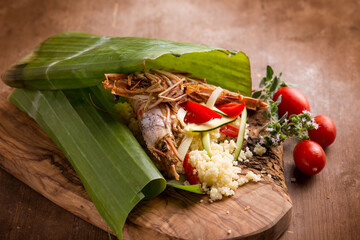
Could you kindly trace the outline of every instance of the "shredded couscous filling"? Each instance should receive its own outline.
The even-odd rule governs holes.
[[[210,158],[207,151],[202,149],[200,134],[195,134],[193,140],[189,154],[191,165],[196,169],[199,179],[202,184],[202,190],[210,196],[210,202],[221,200],[225,196],[230,196],[234,195],[237,188],[242,185],[249,182],[257,182],[261,180],[261,175],[257,175],[250,171],[244,176],[240,176],[241,168],[237,166],[239,161],[243,161],[247,160],[253,156],[253,154],[248,147],[244,150],[241,151],[238,159],[234,159],[234,154],[236,147],[236,143],[234,139],[230,139],[220,132],[218,128],[210,132],[211,146],[212,155]],[[233,123],[235,124],[239,124],[239,119]],[[248,137],[246,133],[245,138],[246,140]]]
[[[209,202],[220,200],[225,196],[230,196],[234,195],[237,188],[249,182],[257,182],[261,180],[261,175],[258,175],[250,171],[244,176],[238,175],[243,171],[238,165],[239,162],[248,161],[255,154],[261,156],[266,152],[266,148],[257,143],[253,152],[247,147],[243,150],[241,150],[238,159],[234,159],[234,155],[236,147],[236,138],[231,138],[220,132],[219,128],[218,128],[209,132],[211,141],[210,145],[212,153],[211,158],[203,148],[201,140],[201,133],[193,133],[193,138],[189,150],[189,162],[194,168],[194,174],[197,173],[201,184],[202,190],[210,196]],[[124,113],[124,120],[133,132],[139,134],[137,125],[137,121],[134,116],[134,112],[131,106],[127,102],[115,104],[118,111]],[[239,117],[232,124],[237,127],[240,125],[241,117]],[[246,128],[244,139],[247,140],[249,130]],[[250,126],[246,124],[246,127]]]

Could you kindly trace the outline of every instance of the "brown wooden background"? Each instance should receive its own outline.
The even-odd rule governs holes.
[[[360,185],[359,181],[360,131],[360,99],[360,0],[327,0],[311,1],[267,0],[239,1],[226,0],[218,1],[154,1],[135,1],[59,0],[47,1],[25,0],[2,0],[0,6],[0,73],[42,41],[53,34],[66,31],[80,31],[113,36],[132,36],[149,37],[206,44],[231,49],[243,50],[250,58],[254,88],[264,74],[266,65],[271,65],[278,74],[282,70],[284,80],[297,84],[299,89],[307,96],[314,114],[324,114],[330,116],[337,126],[338,134],[335,144],[326,149],[327,159],[327,167],[316,177],[304,177],[295,170],[292,157],[292,150],[297,142],[290,140],[284,144],[285,177],[293,203],[293,218],[290,226],[280,239],[357,239],[360,235]],[[4,171],[0,169],[0,239],[108,239],[108,234],[65,211],[40,195]],[[0,92],[8,88],[0,81]],[[297,178],[296,182],[291,182],[291,178]]]

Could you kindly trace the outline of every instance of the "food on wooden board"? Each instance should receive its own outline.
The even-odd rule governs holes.
[[[234,158],[244,162],[244,168],[253,154],[248,147],[240,152],[240,147],[247,135],[246,115],[252,104],[239,105],[240,95],[235,93],[227,95],[227,91],[239,92],[244,96],[251,96],[251,81],[249,60],[245,53],[189,43],[183,43],[154,39],[130,37],[111,37],[75,32],[57,34],[41,43],[29,54],[5,72],[1,79],[10,86],[16,88],[8,98],[11,102],[34,119],[61,150],[75,169],[91,199],[101,215],[118,237],[122,238],[122,230],[129,213],[141,200],[151,198],[160,194],[169,185],[199,193],[199,185],[180,186],[165,180],[134,136],[119,118],[108,112],[115,112],[111,92],[104,90],[100,80],[105,73],[139,74],[152,73],[149,69],[174,69],[179,73],[190,73],[191,79],[206,78],[209,85],[202,83],[195,86],[188,84],[187,91],[194,98],[181,106],[175,117],[182,117],[185,135],[181,144],[175,149],[177,143],[175,138],[164,137],[161,127],[153,139],[165,139],[164,144],[183,159],[190,147],[195,149],[190,149],[188,162],[192,164],[197,154],[202,154],[208,158],[215,158],[220,148],[230,152],[235,148]],[[156,96],[160,95],[159,102],[148,101],[150,105],[139,107],[148,110],[144,114],[163,118],[165,112],[174,108],[169,104],[176,98],[183,99],[182,95],[176,95],[174,89],[184,84],[181,82],[173,88],[169,85],[160,90],[162,84],[149,89]],[[199,116],[200,102],[214,106],[205,114]],[[238,185],[258,178],[254,173],[248,172]],[[228,102],[216,104],[215,90],[223,94]],[[230,139],[222,144],[217,142],[219,134]],[[138,88],[147,82],[138,81],[131,87]],[[223,196],[214,190],[211,194],[216,198]],[[174,173],[172,164],[168,164],[170,175]],[[198,179],[202,180],[202,170],[198,168]],[[107,113],[94,108],[94,102]],[[257,152],[261,155],[265,150],[258,147]],[[278,160],[268,157],[277,164],[282,165]],[[135,104],[142,105],[141,101],[131,100]],[[224,105],[235,101],[238,105]],[[213,86],[219,86],[227,90],[221,90]],[[278,174],[283,175],[281,166]],[[260,122],[257,118],[252,124]],[[234,126],[226,127],[229,122]],[[219,126],[223,127],[221,134]],[[242,117],[235,117],[241,113]],[[169,118],[174,118],[172,113]]]
[[[228,196],[233,195],[236,188],[246,182],[237,175],[242,170],[236,166],[241,150],[246,127],[246,108],[254,110],[266,109],[268,105],[260,100],[242,96],[238,93],[234,93],[212,85],[207,84],[205,79],[194,79],[183,73],[160,70],[151,70],[147,72],[126,74],[105,74],[106,79],[103,83],[105,88],[110,90],[113,95],[127,98],[136,113],[142,135],[147,147],[155,158],[154,163],[167,177],[179,179],[179,174],[186,174],[190,184],[202,184],[203,191],[209,193],[212,200],[219,200],[224,195]],[[248,175],[248,179],[255,181],[259,178]]]

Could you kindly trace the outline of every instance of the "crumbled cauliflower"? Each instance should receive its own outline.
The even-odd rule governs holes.
[[[220,132],[220,128],[218,128],[209,132],[210,133],[210,137],[211,141],[216,142],[217,142],[221,135]]]
[[[251,151],[247,146],[245,150],[246,151],[241,150],[239,155],[238,160],[241,161],[247,160],[252,157],[253,157],[253,153]]]
[[[261,176],[260,174],[256,174],[251,171],[250,171],[246,174],[246,178],[250,181],[255,182],[257,182],[261,180]]]
[[[256,174],[251,171],[250,171],[245,175],[247,176],[239,178],[237,182],[238,182],[238,185],[241,186],[249,182],[257,182],[261,180],[261,176],[259,173],[258,175]]]
[[[246,159],[248,159],[254,156],[253,155],[253,154],[247,146],[246,149],[245,155]]]
[[[257,175],[250,171],[245,176],[241,177],[237,174],[241,173],[241,168],[237,167],[239,161],[247,161],[254,156],[249,147],[240,151],[240,155],[238,159],[234,159],[234,154],[236,147],[236,142],[232,139],[226,138],[222,138],[222,135],[218,128],[214,130],[210,132],[210,145],[212,153],[212,157],[209,156],[206,150],[203,150],[201,140],[201,134],[195,134],[190,148],[189,157],[190,155],[189,161],[194,168],[195,168],[202,186],[202,190],[210,196],[209,202],[212,202],[217,200],[221,200],[224,196],[230,196],[234,195],[237,188],[242,185],[249,182],[257,182],[261,180],[261,175]]]
[[[236,148],[236,142],[233,140],[227,141],[229,140],[225,140],[222,144],[221,142],[220,144],[224,149],[225,152],[234,153],[234,152]]]
[[[267,151],[265,147],[262,146],[258,143],[257,143],[254,149],[254,153],[257,155],[261,156],[267,152],[265,151]]]
[[[232,154],[227,151],[220,151],[225,148],[219,144],[212,143],[212,146],[216,146],[217,148],[213,149],[213,156],[210,158],[205,150],[194,150],[189,153],[190,158],[189,161],[197,170],[198,176],[201,183],[202,181],[202,189],[211,196],[210,197],[213,201],[222,199],[222,195],[229,196],[233,195],[238,186],[237,179],[239,178],[238,173],[240,173],[241,169],[233,165],[234,158]]]

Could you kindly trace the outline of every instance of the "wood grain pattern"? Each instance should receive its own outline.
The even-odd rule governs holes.
[[[239,188],[234,196],[215,203],[209,203],[207,196],[190,193],[170,188],[158,197],[139,203],[135,209],[129,215],[127,223],[124,228],[124,238],[129,239],[146,239],[153,235],[162,238],[201,239],[223,239],[227,238],[268,239],[278,238],[290,224],[292,206],[284,180],[281,147],[267,153],[268,157],[261,157],[257,166],[243,166],[245,171],[241,174],[245,175],[247,170],[251,170],[258,174],[263,170],[270,171],[275,178],[264,176],[262,181],[256,184],[250,183]],[[3,120],[0,124],[0,134],[5,137],[0,139],[0,166],[7,171],[55,203],[76,215],[106,231],[110,231],[84,190],[82,185],[68,161],[35,122],[6,100],[7,91],[0,95],[0,113]],[[260,126],[259,121],[263,122],[262,113],[250,114],[249,120],[250,128],[248,147],[253,148],[252,143]]]
[[[41,129],[35,122],[24,113],[14,107],[6,98],[9,92],[7,91],[0,94],[0,115],[3,120],[0,125],[1,140],[0,151],[1,160],[0,166],[7,171],[23,182],[27,184],[50,200],[76,215],[93,224],[105,230],[108,228],[91,201],[71,165],[52,141]]]

